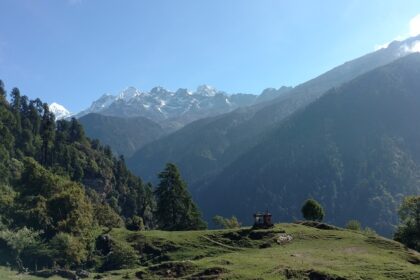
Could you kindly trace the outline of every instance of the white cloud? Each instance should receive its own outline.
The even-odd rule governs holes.
[[[409,22],[409,28],[408,33],[401,35],[396,36],[392,41],[386,43],[380,44],[375,45],[374,48],[375,51],[383,48],[387,48],[391,42],[396,41],[401,41],[406,39],[410,37],[416,36],[420,34],[420,14],[417,14],[416,16],[412,18]],[[409,50],[413,49],[413,45],[416,45],[414,44],[409,45],[411,46],[404,48],[408,50]]]
[[[378,44],[374,46],[374,50],[376,51],[380,49],[387,48],[388,46],[391,42],[389,42],[382,44]]]
[[[416,40],[418,41],[415,41],[409,45],[405,44],[405,45],[401,47],[401,51],[404,53],[409,53],[420,52],[420,40]]]
[[[409,35],[412,36],[416,36],[420,34],[420,14],[417,14],[415,17],[410,20],[409,27]]]

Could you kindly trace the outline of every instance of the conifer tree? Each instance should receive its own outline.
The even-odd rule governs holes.
[[[193,201],[187,189],[187,185],[181,178],[178,168],[173,163],[168,163],[164,171],[162,171],[159,175],[160,182],[155,192],[157,204],[156,216],[159,227],[164,230],[197,230],[206,228],[206,223],[202,220],[201,215],[197,207]]]

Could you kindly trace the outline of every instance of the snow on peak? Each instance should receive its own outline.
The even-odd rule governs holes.
[[[117,98],[119,101],[120,99],[127,100],[131,100],[133,98],[142,94],[142,92],[137,89],[136,88],[131,86],[122,91]]]
[[[67,118],[71,116],[72,114],[63,106],[55,102],[54,102],[49,105],[50,112],[51,111],[55,116],[56,120],[59,120]]]
[[[205,96],[215,96],[218,91],[213,87],[208,85],[202,85],[198,87],[195,93],[195,94]]]
[[[108,115],[123,117],[131,117],[142,116],[158,122],[169,119],[192,121],[205,116],[210,116],[222,113],[228,112],[241,106],[250,105],[254,99],[244,96],[230,96],[224,92],[207,85],[203,85],[198,87],[196,91],[192,92],[185,88],[181,88],[175,91],[172,91],[159,86],[153,88],[149,91],[140,91],[134,87],[129,87],[120,92],[118,95],[104,95],[93,103],[89,108],[76,115],[80,117],[90,113],[98,113]]]

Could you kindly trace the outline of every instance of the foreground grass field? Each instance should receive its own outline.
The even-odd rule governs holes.
[[[171,279],[175,278],[188,279],[413,279],[420,280],[420,254],[405,248],[399,243],[377,236],[360,232],[327,227],[323,229],[301,224],[278,224],[273,229],[253,231],[247,228],[235,230],[219,230],[176,232],[150,231],[142,232],[132,232],[121,229],[115,229],[108,233],[112,239],[130,244],[138,254],[138,265],[134,268],[107,272],[100,274],[91,273],[89,279],[160,279]],[[27,275],[19,275],[5,268],[0,268],[0,279],[43,279]],[[62,279],[56,277],[50,279]]]

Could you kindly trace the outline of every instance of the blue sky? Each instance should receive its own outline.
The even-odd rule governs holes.
[[[375,46],[410,35],[409,21],[420,12],[420,1],[400,0],[337,1],[319,0],[294,1],[267,0],[53,0],[0,0],[0,77],[9,89],[17,85],[30,98],[39,97],[50,103],[54,101],[61,103],[73,112],[83,109],[104,93],[116,93],[128,86],[146,90],[158,85],[174,90],[180,87],[193,89],[202,84],[208,84],[229,92],[260,93],[264,88],[298,84],[316,76],[335,66],[374,50]]]

